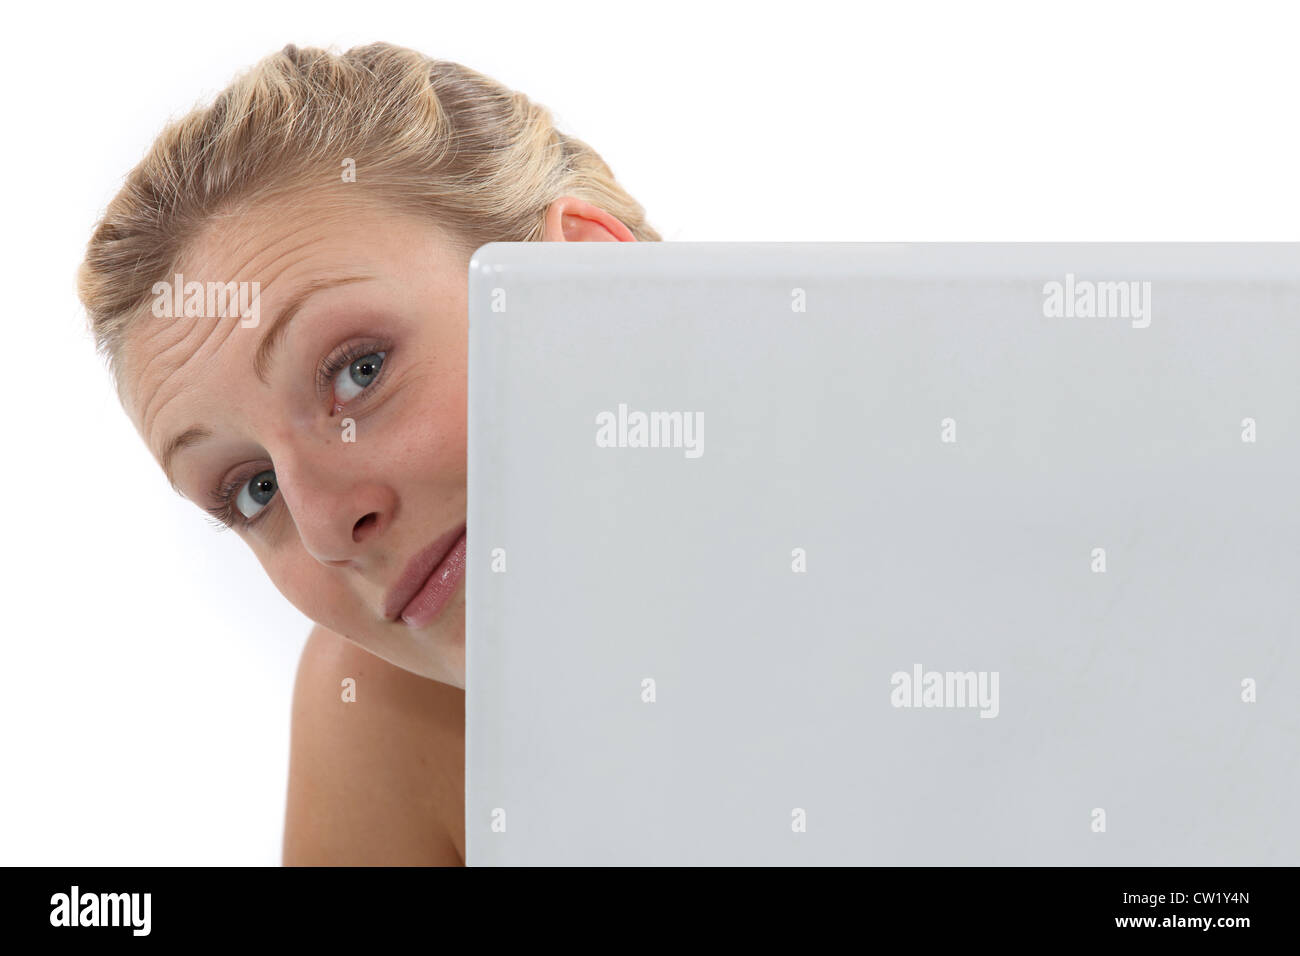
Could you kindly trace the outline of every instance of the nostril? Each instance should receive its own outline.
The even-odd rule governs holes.
[[[354,542],[361,542],[367,535],[378,523],[378,517],[377,513],[372,512],[359,519],[354,526],[353,533]]]

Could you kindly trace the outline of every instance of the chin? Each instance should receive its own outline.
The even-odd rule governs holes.
[[[440,633],[437,642],[437,650],[442,668],[447,677],[434,677],[464,690],[466,682],[466,669],[465,665],[466,651],[465,607],[463,593],[453,605],[447,608],[446,620],[440,622]]]
[[[424,659],[421,665],[406,667],[421,676],[464,689],[466,672],[465,663],[466,652],[465,613],[463,589],[437,619],[418,632],[417,642],[425,650]]]

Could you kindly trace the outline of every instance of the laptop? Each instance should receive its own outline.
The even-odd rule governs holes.
[[[1291,865],[1300,864],[1300,652],[1300,244],[488,243],[470,262],[466,840],[469,865]]]

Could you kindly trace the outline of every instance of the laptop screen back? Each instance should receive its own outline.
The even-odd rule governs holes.
[[[968,244],[492,243],[470,263],[467,771],[467,841],[469,864],[1252,864],[1300,862],[1298,734],[1300,727],[1300,244]]]

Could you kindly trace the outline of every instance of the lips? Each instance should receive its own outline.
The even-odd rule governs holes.
[[[450,599],[464,575],[466,527],[462,525],[437,539],[413,557],[389,592],[384,603],[384,618],[394,621],[401,620],[412,626],[421,626],[434,618]]]

